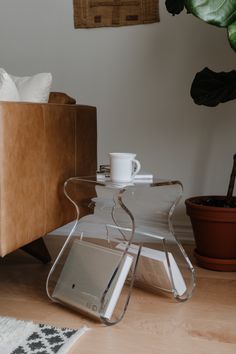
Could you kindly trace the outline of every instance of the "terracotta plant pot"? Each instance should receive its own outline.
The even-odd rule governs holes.
[[[185,201],[187,213],[190,217],[196,244],[195,255],[200,266],[213,270],[228,271],[236,271],[236,207],[229,208],[225,207],[221,207],[202,205],[202,203],[210,198],[213,199],[222,200],[226,197],[212,196],[201,196],[199,197],[194,197],[190,198]],[[236,202],[236,198],[234,197],[232,202]]]

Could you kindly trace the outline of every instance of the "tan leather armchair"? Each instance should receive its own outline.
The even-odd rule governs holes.
[[[0,243],[0,253],[1,257],[23,246],[30,244],[44,235],[70,221],[75,217],[74,208],[65,197],[63,193],[63,184],[66,179],[73,176],[94,175],[97,167],[97,152],[96,111],[95,107],[72,104],[62,104],[50,103],[46,104],[15,102],[0,102]]]

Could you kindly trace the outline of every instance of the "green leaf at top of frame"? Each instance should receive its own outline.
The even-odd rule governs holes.
[[[236,50],[236,21],[234,22],[230,25],[229,24],[227,31],[228,29],[228,38],[231,46],[234,50],[235,52]]]
[[[215,25],[221,27],[227,27],[236,20],[236,0],[185,0],[185,5],[188,11],[197,17],[210,24]]]

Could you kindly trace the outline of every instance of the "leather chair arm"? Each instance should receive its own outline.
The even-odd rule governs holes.
[[[63,183],[69,177],[77,175],[90,175],[95,173],[97,165],[96,154],[97,141],[96,134],[96,108],[87,106],[75,105],[47,104],[16,102],[0,102],[0,208],[1,212],[0,221],[0,257],[36,239],[71,220],[74,216],[74,210],[63,194]]]

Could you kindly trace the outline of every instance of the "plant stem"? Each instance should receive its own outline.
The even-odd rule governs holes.
[[[230,178],[228,189],[225,205],[226,206],[230,206],[232,200],[234,188],[236,173],[236,155],[235,153],[233,157],[234,163],[233,161],[233,166]]]

